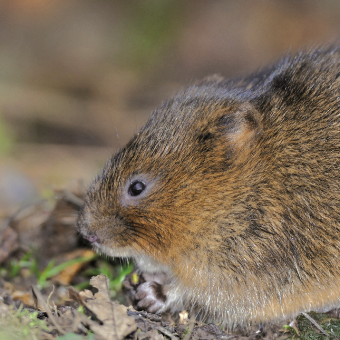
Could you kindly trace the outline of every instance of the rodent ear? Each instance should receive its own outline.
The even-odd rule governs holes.
[[[263,129],[261,115],[250,103],[245,103],[238,107],[235,112],[230,112],[221,117],[220,121],[224,126],[224,130],[228,138],[234,146],[238,150],[255,141],[262,135]]]

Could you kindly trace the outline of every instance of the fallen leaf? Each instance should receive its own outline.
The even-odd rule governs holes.
[[[15,301],[19,300],[20,301],[24,304],[29,306],[33,306],[34,302],[32,297],[30,293],[28,292],[25,293],[20,291],[16,291],[12,293],[12,299]]]
[[[69,285],[72,280],[79,270],[87,264],[87,262],[80,262],[69,266],[63,270],[53,278],[53,281],[65,286]],[[91,261],[91,256],[96,255],[94,254],[96,253],[91,250],[85,249],[78,249],[74,251],[69,253],[65,256],[64,257],[62,262],[64,262],[78,258],[83,257],[89,257],[89,261]]]
[[[164,340],[164,339],[163,335],[159,333],[156,329],[153,329],[147,332],[148,333],[142,334],[143,333],[138,334],[138,340],[148,339],[153,340]]]
[[[98,292],[91,296],[88,291],[82,294],[78,300],[78,301],[83,301],[83,305],[93,313],[102,323],[102,325],[95,323],[88,324],[89,326],[96,335],[106,340],[120,340],[137,329],[135,319],[127,315],[127,307],[126,307],[110,300],[109,285],[109,281],[105,275],[101,274],[90,279],[90,284],[94,287],[98,289]]]
[[[11,253],[17,249],[19,245],[18,240],[18,234],[10,227],[6,227],[5,229],[0,231],[0,263],[1,263],[6,260]]]

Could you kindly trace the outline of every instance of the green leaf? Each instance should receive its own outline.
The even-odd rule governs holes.
[[[93,255],[87,256],[74,259],[68,261],[60,264],[56,266],[54,266],[54,260],[51,261],[47,266],[38,279],[38,286],[43,287],[46,285],[46,280],[54,276],[55,276],[68,267],[73,265],[76,264],[81,263],[88,262],[94,259],[99,255],[95,254]]]

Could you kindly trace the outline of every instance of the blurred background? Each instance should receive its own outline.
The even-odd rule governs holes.
[[[0,0],[0,214],[9,214],[22,205],[52,194],[54,188],[70,187],[81,180],[87,185],[111,154],[124,144],[143,125],[154,108],[181,88],[198,79],[216,73],[229,77],[243,75],[274,61],[286,52],[294,52],[299,49],[336,41],[340,34],[340,2],[336,0],[208,0],[13,0]]]

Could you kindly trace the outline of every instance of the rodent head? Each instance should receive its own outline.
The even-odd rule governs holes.
[[[228,220],[228,214],[232,212],[231,207],[237,198],[234,188],[238,186],[238,193],[242,193],[241,187],[247,180],[247,172],[242,167],[254,157],[252,152],[262,133],[261,115],[249,104],[233,100],[215,82],[191,87],[163,105],[153,113],[146,125],[133,137],[127,145],[108,161],[101,174],[95,180],[87,193],[86,202],[78,223],[80,232],[102,252],[114,256],[135,256],[146,255],[170,266],[183,262],[182,257],[195,258],[196,254],[204,249],[212,248],[219,243],[221,237],[237,235],[242,232],[242,223],[234,223]],[[224,230],[222,235],[220,229]]]

